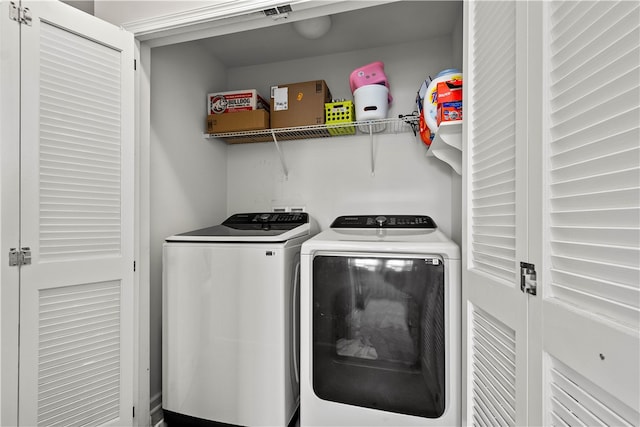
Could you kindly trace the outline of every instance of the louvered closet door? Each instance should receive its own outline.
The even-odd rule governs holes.
[[[546,196],[545,252],[548,268],[545,272],[542,294],[544,424],[640,426],[640,143],[640,4],[635,1],[552,2],[544,4],[544,14],[547,26],[544,55],[548,72],[546,100],[547,121],[545,151],[547,171]]]
[[[493,426],[526,425],[526,399],[527,297],[520,291],[519,260],[526,260],[526,128],[522,119],[526,111],[526,67],[526,32],[516,31],[526,27],[525,2],[481,1],[465,3],[466,40],[465,53],[465,131],[463,194],[463,226],[466,246],[463,273],[463,320],[464,328],[463,419],[466,425]]]
[[[21,186],[21,245],[32,249],[32,264],[21,267],[20,303],[19,424],[25,426],[132,425],[133,328],[133,37],[124,31],[58,2],[21,2],[31,10],[32,26],[22,25]]]

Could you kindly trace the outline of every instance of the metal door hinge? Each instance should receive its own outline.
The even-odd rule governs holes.
[[[9,4],[10,11],[9,14],[10,19],[19,22],[20,17],[19,8],[15,3],[16,2],[10,1]]]
[[[28,26],[32,26],[32,18],[31,14],[30,9],[26,7],[22,7],[18,6],[15,2],[11,1],[9,4],[10,11],[9,14],[9,18],[21,24],[25,24]]]
[[[23,247],[20,251],[15,248],[11,248],[9,252],[9,266],[14,266],[31,265],[31,251],[29,247]]]
[[[530,263],[520,262],[521,276],[521,291],[531,295],[537,295],[537,289],[536,274],[535,265]]]

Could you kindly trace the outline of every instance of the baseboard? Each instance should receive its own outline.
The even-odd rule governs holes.
[[[163,417],[162,406],[162,393],[158,393],[150,398],[150,412],[151,426],[155,426],[159,425],[162,426]]]

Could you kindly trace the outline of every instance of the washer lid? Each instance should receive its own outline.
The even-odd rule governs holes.
[[[281,242],[310,233],[309,217],[307,213],[301,212],[284,212],[260,212],[258,213],[243,213],[235,214],[225,220],[222,224],[175,235],[168,237],[166,241],[197,242]]]
[[[419,215],[358,215],[354,216],[341,216],[335,219],[331,225],[331,228],[379,228],[402,229],[433,229],[437,228],[436,224],[429,216]]]

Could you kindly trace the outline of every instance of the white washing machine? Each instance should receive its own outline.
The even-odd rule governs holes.
[[[301,261],[301,389],[300,426],[459,426],[461,421],[461,279],[460,252],[458,246],[443,234],[428,216],[389,215],[385,216],[347,216],[336,218],[331,227],[302,244]]]
[[[169,425],[198,425],[287,426],[299,406],[299,260],[301,244],[317,232],[317,226],[307,213],[252,213],[232,215],[220,225],[169,237],[163,245],[163,379],[162,394],[164,418]]]

